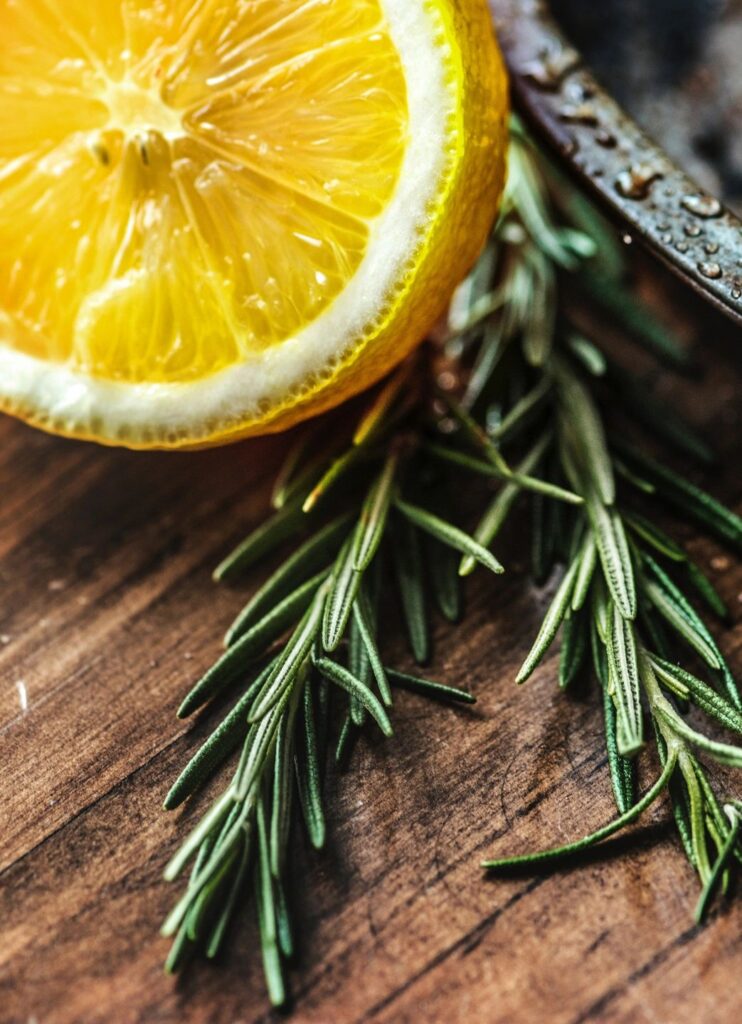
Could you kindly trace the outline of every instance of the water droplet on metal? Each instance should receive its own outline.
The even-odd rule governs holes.
[[[660,240],[666,245],[670,245],[673,241],[673,237],[671,233],[665,233],[660,236]]]
[[[618,175],[615,181],[617,192],[626,198],[640,200],[647,197],[654,181],[664,175],[661,168],[655,164],[649,163],[633,165]]]
[[[665,221],[658,223],[657,228],[660,232],[666,232],[670,230],[671,225],[668,222]]]
[[[713,280],[719,279],[722,275],[722,270],[720,265],[716,262],[703,261],[697,264],[699,271],[703,276]]]
[[[719,250],[719,244],[715,242],[708,242],[704,247],[706,254],[712,255],[716,254]]]
[[[742,289],[734,288],[731,293],[731,297],[735,300],[739,301],[738,300],[742,299]]]
[[[617,140],[615,135],[605,129],[599,129],[595,135],[595,141],[601,146],[605,148],[614,148],[617,144]]]
[[[681,204],[684,209],[696,216],[703,218],[714,218],[719,216],[722,211],[722,206],[719,200],[712,196],[696,195],[685,195],[681,200]]]
[[[597,113],[592,103],[587,102],[567,103],[560,109],[559,114],[561,120],[571,123],[576,123],[595,126],[598,122]]]
[[[593,98],[595,91],[593,87],[588,83],[581,82],[575,78],[565,83],[564,90],[564,94],[567,99],[574,102],[580,102]]]
[[[556,44],[543,50],[537,59],[528,63],[521,69],[526,78],[542,89],[549,91],[557,91],[567,74],[578,66],[580,58],[577,52],[560,44]]]
[[[678,252],[682,253],[686,253],[689,247],[687,242],[681,240],[676,243],[675,247]]]
[[[695,224],[684,224],[684,231],[687,236],[693,238],[698,237],[701,233],[701,229],[699,225]]]
[[[633,238],[631,234],[627,233],[622,236],[622,243],[628,246],[633,243]]]

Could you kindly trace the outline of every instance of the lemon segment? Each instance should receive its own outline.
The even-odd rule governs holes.
[[[181,447],[215,443],[283,427],[338,402],[375,380],[418,343],[482,244],[502,186],[504,152],[505,81],[483,0],[101,0],[94,5],[58,0],[0,0],[0,374],[0,407],[56,432],[135,447]]]

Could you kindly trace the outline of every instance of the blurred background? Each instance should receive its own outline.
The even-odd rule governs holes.
[[[738,213],[742,213],[742,0],[601,0],[597,4],[579,0],[550,0],[555,15],[609,91],[703,187],[724,198]]]

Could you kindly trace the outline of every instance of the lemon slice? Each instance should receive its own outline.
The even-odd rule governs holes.
[[[282,429],[365,388],[403,358],[428,330],[480,248],[495,212],[503,181],[506,107],[505,80],[484,0],[101,0],[0,0],[0,408],[52,432],[133,447],[194,447]]]

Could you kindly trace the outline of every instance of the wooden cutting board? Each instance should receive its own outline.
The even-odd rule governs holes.
[[[169,784],[208,729],[209,715],[185,726],[174,718],[181,695],[215,656],[222,631],[260,574],[237,592],[210,583],[212,565],[264,514],[270,481],[285,441],[278,439],[193,455],[131,454],[48,438],[6,418],[0,421],[0,765],[0,1021],[4,1024],[230,1024],[281,1019],[267,1009],[252,908],[244,914],[226,959],[216,967],[197,966],[178,984],[161,973],[166,947],[157,930],[177,891],[161,880],[162,867],[209,797],[168,816],[160,807]],[[553,656],[521,690],[512,681],[550,593],[523,584],[524,551],[516,532],[501,555],[512,570],[503,580],[478,576],[468,593],[469,615],[460,630],[439,626],[432,674],[476,692],[476,708],[453,711],[404,694],[395,712],[395,738],[360,742],[349,774],[333,776],[329,786],[329,843],[323,856],[299,849],[296,906],[301,948],[291,977],[296,1023],[417,1022],[694,1024],[738,1021],[742,979],[742,903],[728,906],[700,930],[691,921],[698,886],[674,838],[666,803],[659,804],[629,835],[560,873],[485,881],[477,865],[483,855],[515,852],[575,837],[614,816],[595,694],[564,698],[556,692]],[[702,307],[687,305],[677,286],[644,271],[643,284],[683,335],[698,337],[702,372],[683,382],[660,374],[659,391],[678,400],[722,451],[720,469],[702,479],[740,507],[740,336]],[[742,570],[728,553],[683,526],[679,531],[728,599],[738,625],[721,634],[721,645],[740,673]],[[623,357],[637,363],[634,348],[613,339]],[[648,757],[643,778],[655,771]]]

